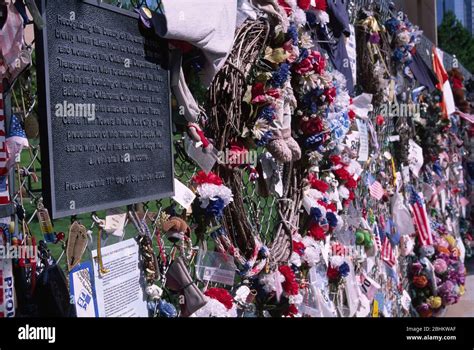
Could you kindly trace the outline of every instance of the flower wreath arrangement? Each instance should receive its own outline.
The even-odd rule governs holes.
[[[455,302],[463,292],[464,272],[457,244],[450,229],[434,228],[433,246],[422,246],[414,231],[401,234],[395,222],[392,198],[397,198],[403,207],[405,188],[395,166],[406,164],[387,141],[392,123],[373,111],[373,107],[395,100],[402,89],[409,89],[406,84],[391,83],[396,67],[407,67],[420,34],[403,15],[383,26],[378,12],[360,11],[356,22],[359,84],[356,90],[368,92],[351,98],[347,90],[345,77],[333,68],[328,58],[319,47],[315,27],[330,25],[326,0],[274,0],[270,16],[247,20],[237,30],[231,54],[209,88],[208,101],[209,117],[204,131],[218,152],[231,150],[238,155],[253,151],[259,154],[258,166],[218,163],[211,172],[198,171],[190,181],[197,197],[192,206],[193,229],[205,251],[210,238],[216,252],[233,257],[239,283],[231,289],[205,284],[201,301],[205,305],[193,314],[199,317],[273,316],[295,317],[304,316],[369,316],[376,294],[386,300],[383,316],[409,314],[409,308],[400,309],[400,297],[408,277],[413,305],[421,316],[437,315],[445,306]],[[439,181],[448,167],[440,156],[442,152],[453,154],[453,120],[438,121],[440,96],[424,92],[411,97],[423,106],[406,133],[423,147],[426,161],[418,179],[413,180],[417,188]],[[278,221],[269,234],[264,233],[265,219],[252,214],[252,199],[248,199],[246,185],[259,193],[264,185],[272,198]],[[360,122],[368,124],[370,162],[360,162],[356,147],[348,143],[349,137],[361,132]],[[361,282],[365,275],[378,286],[362,296]],[[447,206],[449,215],[455,215],[457,197],[449,195]],[[428,212],[431,222],[446,222],[446,216]],[[269,176],[280,180],[281,188],[270,187]],[[408,139],[401,139],[401,152],[406,154]],[[409,209],[403,208],[404,219],[411,220]],[[403,246],[400,242],[412,242],[417,248]],[[407,261],[411,262],[408,275],[404,273]],[[270,171],[263,166],[266,161],[273,165]],[[425,195],[425,202],[432,206],[431,197]],[[166,314],[167,304],[162,301],[162,313]],[[389,34],[394,38],[393,55]],[[401,164],[396,164],[388,149]]]

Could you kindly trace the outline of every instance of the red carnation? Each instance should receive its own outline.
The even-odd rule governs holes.
[[[298,242],[293,240],[293,251],[297,253],[297,254],[301,256],[304,255],[305,246],[302,242]]]
[[[207,175],[204,171],[200,170],[192,179],[193,182],[199,185],[202,184],[207,183],[214,184],[219,186],[223,184],[223,180],[217,175],[216,174],[211,172]]]
[[[337,155],[333,155],[329,157],[329,160],[335,165],[337,165],[341,163],[341,157]]]
[[[327,204],[328,206],[327,202],[324,201],[320,199],[320,200],[317,201],[317,203],[327,209]]]
[[[311,173],[308,177],[308,180],[312,188],[324,193],[327,192],[330,186],[325,182],[321,180],[317,179],[315,175]]]
[[[233,304],[233,298],[231,294],[225,289],[221,288],[209,288],[204,294],[209,297],[218,301],[224,305],[228,310],[232,308]]]
[[[288,308],[284,313],[283,315],[289,317],[293,317],[298,314],[298,310],[296,306],[294,304],[290,304]]]
[[[355,199],[355,193],[353,191],[349,191],[349,196],[348,200],[352,201],[353,200]]]
[[[339,179],[343,181],[347,181],[351,176],[349,172],[344,168],[339,168],[341,169],[334,170],[333,172]]]
[[[320,118],[316,117],[317,118],[305,118],[301,119],[300,124],[300,129],[303,133],[305,135],[313,135],[322,132],[324,127],[322,122]]]
[[[316,224],[312,224],[309,229],[308,234],[316,240],[320,241],[325,239],[325,233],[322,227]]]
[[[316,4],[315,7],[317,10],[326,11],[327,9],[327,1],[325,0],[316,0]]]
[[[313,66],[312,60],[308,57],[304,59],[301,62],[296,65],[295,70],[297,74],[302,75],[303,75],[309,72],[313,71],[314,67]]]
[[[252,88],[252,100],[253,100],[260,96],[264,95],[264,83],[260,82],[257,82]]]
[[[336,96],[336,90],[333,86],[333,88],[327,89],[325,90],[324,95],[325,95],[327,100],[329,104],[332,104]]]
[[[336,268],[332,268],[334,267],[330,266],[327,271],[327,276],[330,281],[335,281],[339,279],[340,275],[339,270]]]
[[[345,184],[345,186],[349,189],[353,189],[357,188],[357,182],[352,176],[350,177],[349,178]]]
[[[256,104],[260,103],[264,103],[267,102],[267,96],[273,97],[273,98],[277,99],[280,97],[280,93],[278,89],[271,89],[265,90],[265,84],[261,82],[257,82],[252,88],[252,103]]]
[[[309,10],[311,4],[311,0],[298,0],[298,6],[305,11]]]
[[[335,213],[337,212],[337,207],[335,203],[329,203],[331,204],[327,204],[326,209]]]
[[[350,119],[350,120],[354,120],[356,117],[356,115],[354,111],[353,110],[349,110],[348,115]]]
[[[266,92],[267,95],[276,99],[278,99],[280,97],[280,93],[278,89],[277,89],[271,88],[273,89],[268,89]]]
[[[313,65],[313,70],[318,74],[322,74],[324,71],[326,67],[326,62],[324,58],[324,56],[322,56],[320,52],[316,51],[311,51],[310,56],[308,56],[312,59]],[[336,91],[334,87],[334,96],[335,98]]]
[[[297,295],[299,287],[295,277],[294,273],[289,266],[283,265],[279,267],[279,272],[284,276],[285,280],[282,284],[283,289],[287,295]]]

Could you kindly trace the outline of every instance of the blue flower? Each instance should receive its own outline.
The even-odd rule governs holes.
[[[327,212],[326,214],[326,218],[330,227],[336,227],[338,222],[337,218],[335,214],[331,212]]]
[[[309,25],[313,26],[317,24],[317,19],[316,15],[312,12],[311,11],[307,11],[306,14],[306,18]]]
[[[314,135],[309,137],[305,142],[306,147],[309,148],[314,149],[318,147],[322,144],[323,140],[323,135],[321,135],[317,134],[319,135]]]
[[[147,303],[147,307],[149,311],[153,314],[154,314],[156,309],[157,303],[156,301],[148,301]]]
[[[290,68],[289,64],[284,63],[280,65],[279,69],[272,74],[271,85],[278,88],[284,87],[283,86],[288,79],[290,72]]]
[[[271,131],[267,131],[262,135],[261,139],[256,141],[257,146],[262,147],[266,145],[271,139],[273,136],[272,132]]]
[[[177,317],[177,311],[175,307],[171,303],[161,300],[158,303],[158,309],[160,313],[160,315],[168,318],[172,318]]]
[[[288,29],[287,36],[289,40],[291,40],[293,45],[298,45],[298,32],[296,27],[294,23],[292,23],[290,27]]]
[[[319,99],[322,94],[323,96],[324,90],[322,89],[317,88],[313,90],[312,90],[303,96],[303,106],[311,111],[312,114],[316,114],[318,111],[319,104],[322,104]]]
[[[394,60],[398,62],[402,61],[403,57],[404,59],[405,54],[402,49],[398,48],[396,48],[393,55]]]
[[[344,277],[348,276],[350,269],[349,265],[345,262],[339,266],[339,271],[340,275]]]
[[[385,22],[385,25],[389,32],[391,34],[395,33],[398,30],[399,24],[400,23],[398,19],[394,18],[391,18]]]
[[[263,119],[269,122],[271,124],[275,116],[275,110],[273,106],[269,105],[268,105],[263,108],[258,117],[258,118]]]
[[[297,61],[297,63],[299,63],[309,56],[309,52],[308,49],[304,48],[302,49],[301,50],[300,55]]]
[[[312,207],[310,210],[310,214],[314,221],[318,222],[322,216],[322,213],[320,209],[316,207]]]
[[[440,164],[439,160],[436,160],[434,164],[433,165],[433,169],[436,174],[440,177],[443,177],[442,170],[442,168]]]
[[[210,200],[208,205],[206,208],[206,213],[208,216],[212,216],[217,218],[221,218],[223,214],[224,204],[224,203],[223,199],[222,199],[218,197],[218,198],[214,200]]]

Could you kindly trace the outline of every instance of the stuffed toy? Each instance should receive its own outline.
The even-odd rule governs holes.
[[[465,97],[464,80],[464,75],[460,72],[458,68],[454,68],[448,71],[449,79],[451,84],[455,102],[456,106],[464,113],[470,113],[470,106],[468,102]]]
[[[166,233],[167,238],[172,242],[177,242],[184,239],[186,237],[190,238],[191,229],[185,221],[178,217],[170,217],[167,221],[163,223],[163,229]]]
[[[292,138],[291,131],[292,115],[296,106],[296,101],[289,81],[287,81],[284,88],[285,92],[276,102],[276,118],[274,122],[274,128],[272,128],[273,138],[267,146],[268,151],[279,161],[285,163],[285,162],[296,161],[301,158],[301,150],[299,144]]]

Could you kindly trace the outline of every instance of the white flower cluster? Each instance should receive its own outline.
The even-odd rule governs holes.
[[[207,300],[207,304],[194,313],[191,317],[203,317],[207,318],[212,317],[237,317],[237,309],[235,303],[229,311],[222,303],[215,299],[205,296],[206,300]]]
[[[321,249],[319,244],[310,236],[301,237],[300,233],[293,235],[293,240],[297,242],[303,243],[305,247],[303,255],[300,256],[297,252],[293,252],[290,258],[290,263],[296,265],[294,266],[300,267],[302,263],[306,263],[310,267],[314,266],[321,261]]]
[[[223,185],[218,185],[207,183],[205,183],[198,186],[197,191],[198,192],[202,208],[206,208],[209,204],[209,200],[216,200],[220,197],[224,202],[224,206],[226,206],[233,201],[233,195],[231,190],[227,186]]]

